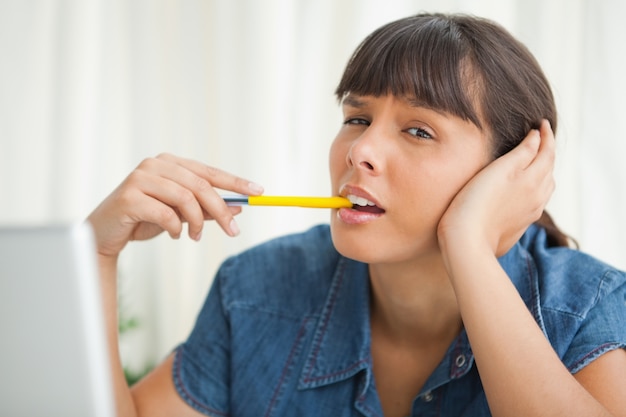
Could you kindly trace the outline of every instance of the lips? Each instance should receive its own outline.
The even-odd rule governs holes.
[[[342,208],[337,211],[337,216],[344,224],[355,225],[367,224],[379,218],[385,214],[385,210],[372,195],[360,187],[346,184],[340,190],[340,194],[348,199],[352,204],[352,208]]]

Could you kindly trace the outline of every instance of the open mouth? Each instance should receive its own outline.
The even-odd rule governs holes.
[[[385,210],[379,207],[374,203],[364,198],[349,194],[347,197],[352,204],[352,209],[356,211],[363,212],[378,214],[381,214],[385,212]]]

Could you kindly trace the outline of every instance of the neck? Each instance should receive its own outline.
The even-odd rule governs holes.
[[[457,336],[462,327],[461,318],[453,288],[441,261],[415,264],[382,264],[370,265],[371,296],[371,321],[373,329],[399,344],[409,346],[426,346],[442,343],[447,345]]]

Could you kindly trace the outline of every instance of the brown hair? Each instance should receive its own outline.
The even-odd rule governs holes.
[[[469,121],[490,134],[493,157],[496,158],[515,148],[531,129],[537,129],[543,119],[548,119],[555,133],[557,125],[556,107],[550,86],[537,61],[526,47],[501,26],[487,19],[461,14],[420,14],[392,22],[381,27],[368,36],[358,47],[349,61],[335,93],[339,101],[348,93],[378,96],[389,94],[416,100],[425,107],[445,112]],[[545,211],[536,223],[545,228],[552,246],[569,246],[570,239],[558,229]]]

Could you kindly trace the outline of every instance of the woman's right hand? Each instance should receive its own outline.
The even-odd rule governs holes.
[[[165,231],[174,238],[178,238],[182,232],[183,222],[188,223],[188,235],[195,240],[200,239],[205,219],[214,219],[229,236],[235,236],[240,232],[233,216],[241,212],[241,207],[227,206],[214,188],[249,195],[259,195],[264,191],[261,186],[223,171],[192,160],[182,158],[169,154],[162,154],[154,158],[144,159],[130,175],[87,217],[94,230],[99,256],[116,257],[130,240],[147,240]]]

